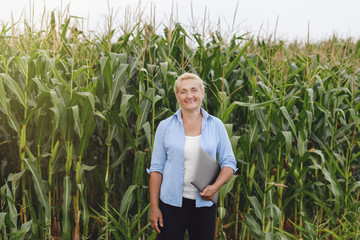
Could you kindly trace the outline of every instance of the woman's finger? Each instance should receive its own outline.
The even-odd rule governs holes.
[[[159,219],[159,223],[160,227],[163,227],[163,219],[162,214],[160,214]],[[159,231],[160,233],[160,230]]]
[[[159,225],[159,223],[162,228],[163,224],[163,219],[161,211],[158,209],[153,209],[150,215],[150,220],[151,226],[156,232],[160,233]]]
[[[160,230],[158,226],[158,222],[156,222],[154,228],[154,230],[158,233],[160,233]]]

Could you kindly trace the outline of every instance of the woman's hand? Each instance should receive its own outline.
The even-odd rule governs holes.
[[[150,190],[150,222],[152,227],[156,232],[160,233],[159,224],[162,228],[163,226],[163,219],[162,214],[159,207],[159,196],[160,188],[162,180],[162,174],[159,172],[152,172],[150,176],[149,188]]]
[[[204,190],[200,192],[201,199],[202,197],[203,199],[208,201],[212,200],[218,189],[213,185],[208,185]]]
[[[150,219],[151,227],[158,233],[160,233],[159,225],[161,227],[163,227],[163,219],[162,214],[159,208],[160,207],[153,207],[155,208],[151,208],[150,215]]]
[[[228,167],[223,167],[220,172],[218,177],[214,184],[210,185],[208,185],[201,193],[200,191],[200,196],[205,200],[209,201],[212,200],[215,194],[226,182],[232,175],[234,172],[234,170],[232,168]]]

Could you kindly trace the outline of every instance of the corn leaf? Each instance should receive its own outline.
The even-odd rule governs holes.
[[[70,239],[71,233],[70,213],[71,201],[72,196],[71,195],[71,183],[70,178],[69,176],[65,176],[63,180],[63,191],[62,216],[62,238],[65,239]]]
[[[119,214],[122,216],[127,216],[127,214],[131,207],[134,201],[135,190],[138,188],[138,185],[130,185],[127,189],[122,199],[120,207]]]
[[[105,85],[110,92],[111,92],[112,88],[113,81],[111,65],[111,59],[107,57],[102,57],[100,58],[101,70],[102,76],[104,80]]]
[[[48,199],[46,195],[46,190],[45,185],[39,174],[35,165],[31,160],[27,159],[23,159],[23,161],[27,169],[31,174],[34,184],[36,195],[38,199],[41,204],[45,209],[45,215],[47,219],[50,219],[50,205],[48,201]]]
[[[255,213],[255,215],[259,218],[257,219],[262,220],[262,216],[263,212],[262,208],[258,200],[255,196],[248,196],[248,200],[249,199],[252,206],[253,206]]]
[[[14,80],[8,75],[7,75],[5,79],[3,75],[3,77],[5,84],[12,92],[17,98],[19,102],[22,106],[25,106],[25,99],[24,94],[18,83]]]

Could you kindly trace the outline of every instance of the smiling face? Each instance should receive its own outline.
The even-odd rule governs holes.
[[[177,100],[183,110],[199,110],[201,106],[203,98],[204,98],[204,91],[201,87],[201,80],[195,79],[187,79],[179,82],[177,90],[176,95]]]

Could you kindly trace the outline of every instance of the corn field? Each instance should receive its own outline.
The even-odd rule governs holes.
[[[250,34],[235,35],[226,40],[219,32],[213,31],[207,39],[202,33],[191,33],[178,22],[163,28],[163,33],[158,33],[154,25],[138,22],[131,28],[124,29],[116,39],[110,23],[106,34],[89,37],[77,27],[76,18],[69,16],[59,21],[53,13],[43,30],[35,30],[25,21],[23,31],[15,31],[15,24],[2,24],[0,35],[0,147],[1,172],[0,239],[156,239],[156,233],[151,229],[148,218],[149,213],[148,174],[155,131],[160,121],[173,114],[178,108],[173,88],[176,78],[184,72],[197,73],[207,83],[203,108],[223,121],[228,132],[239,169],[221,190],[217,210],[216,239],[360,239],[360,160],[360,122],[360,41],[332,39],[316,43],[285,42],[277,40],[256,38]]]

